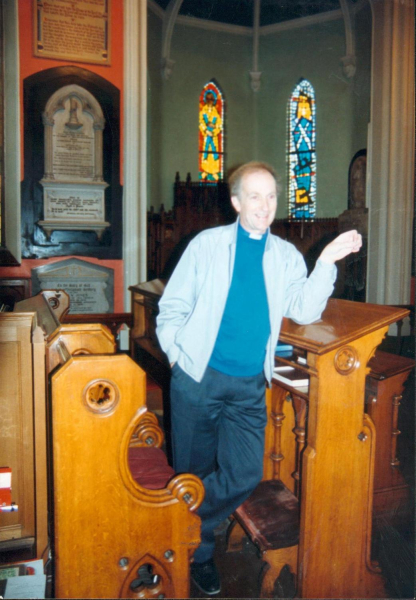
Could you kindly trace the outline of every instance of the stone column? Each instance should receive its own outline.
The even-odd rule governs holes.
[[[367,291],[367,301],[382,304],[404,304],[410,301],[411,256],[413,223],[414,181],[414,134],[415,130],[413,97],[414,89],[414,37],[415,33],[414,0],[370,0],[373,18],[372,39],[371,121],[369,127],[367,185],[367,193],[369,212],[369,245]]]
[[[21,257],[21,154],[20,104],[21,100],[20,86],[19,35],[18,2],[7,1],[3,3],[3,27],[4,41],[4,81],[4,143],[6,150],[4,159],[5,203],[3,215],[5,226],[5,233],[7,248],[16,260],[20,263]]]
[[[147,223],[146,143],[147,95],[146,77],[147,61],[147,0],[124,0],[124,173],[123,196],[123,247],[124,269],[124,304],[126,312],[130,310],[130,294],[127,287],[146,280],[146,245]]]

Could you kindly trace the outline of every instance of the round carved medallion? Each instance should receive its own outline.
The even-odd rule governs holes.
[[[335,357],[334,362],[336,370],[342,375],[346,375],[353,371],[359,364],[358,356],[356,350],[352,347],[346,346],[337,351]]]
[[[96,380],[88,384],[84,390],[83,395],[83,401],[87,408],[93,412],[97,413],[106,414],[113,411],[118,402],[119,398],[118,388],[110,381],[101,379],[102,380]]]

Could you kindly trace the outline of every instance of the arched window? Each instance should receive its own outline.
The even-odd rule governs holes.
[[[288,112],[288,190],[289,220],[314,219],[316,210],[316,114],[315,95],[312,85],[303,78],[294,89],[289,101]]]
[[[217,84],[212,79],[202,89],[199,99],[199,181],[216,182],[223,179],[224,169],[224,97]]]

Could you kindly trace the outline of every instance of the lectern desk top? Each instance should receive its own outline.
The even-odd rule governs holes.
[[[285,342],[304,349],[309,350],[316,354],[325,353],[353,340],[403,319],[408,315],[409,311],[405,309],[382,305],[355,302],[337,299],[330,299],[320,321],[307,325],[299,325],[289,319],[283,318],[280,339]]]

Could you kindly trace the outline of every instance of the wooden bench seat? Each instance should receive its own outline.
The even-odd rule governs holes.
[[[149,489],[161,489],[165,487],[170,479],[175,475],[175,471],[168,464],[165,453],[159,448],[149,447],[130,447],[128,451],[128,463],[133,479],[143,487]]]
[[[237,508],[233,515],[235,520],[230,526],[228,537],[228,547],[230,551],[239,549],[241,541],[241,531],[237,526],[238,523],[251,540],[259,549],[266,568],[263,570],[260,597],[265,598],[275,597],[275,586],[283,568],[287,565],[293,575],[297,573],[297,567],[299,532],[299,502],[295,495],[279,480],[268,480],[261,482],[247,500]]]
[[[235,511],[234,516],[247,532],[254,543],[263,551],[284,548],[298,544],[299,538],[299,505],[298,500],[290,490],[279,480],[270,480],[261,482],[247,500]]]

